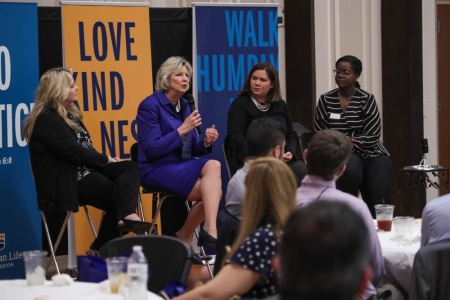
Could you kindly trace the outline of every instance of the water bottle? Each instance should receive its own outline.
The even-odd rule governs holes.
[[[148,266],[146,258],[142,250],[142,245],[136,245],[132,247],[133,251],[128,260],[128,276],[129,300],[147,300],[147,290],[148,270]]]

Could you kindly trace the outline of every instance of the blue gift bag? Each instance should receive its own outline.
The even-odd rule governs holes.
[[[108,279],[107,268],[105,259],[101,257],[93,256],[78,256],[77,258],[78,272],[77,281],[97,283]]]

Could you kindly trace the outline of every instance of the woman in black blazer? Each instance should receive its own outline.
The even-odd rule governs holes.
[[[30,160],[36,186],[39,210],[45,211],[78,211],[79,203],[93,206],[105,211],[97,237],[86,252],[89,255],[98,255],[97,250],[106,242],[119,236],[121,231],[132,231],[136,233],[143,233],[149,229],[150,224],[141,221],[135,213],[140,185],[137,164],[130,161],[121,161],[118,157],[114,158],[98,152],[93,148],[90,136],[82,121],[81,111],[74,103],[77,99],[77,87],[74,82],[71,70],[63,68],[53,68],[44,73],[41,78],[36,93],[35,105],[25,123],[24,134],[29,144]]]

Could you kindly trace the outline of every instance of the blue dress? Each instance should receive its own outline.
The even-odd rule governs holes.
[[[196,129],[189,132],[192,148],[191,154],[192,158],[186,159],[182,159],[182,149],[183,141],[177,130],[191,113],[191,111],[185,99],[180,98],[180,112],[176,111],[175,106],[169,100],[163,92],[155,92],[140,103],[137,114],[138,140],[138,161],[141,185],[147,189],[157,191],[169,192],[185,198],[189,195],[201,173],[201,171],[208,159],[199,157],[207,154],[211,152],[211,147],[206,148],[202,139],[200,139]]]
[[[247,293],[242,296],[243,299],[259,299],[274,295],[277,293],[276,284],[277,286],[277,276],[272,266],[272,258],[276,255],[278,243],[277,236],[274,230],[270,224],[266,224],[265,226],[257,228],[246,238],[244,240],[234,255],[229,259],[228,263],[234,263],[259,274],[261,278]]]

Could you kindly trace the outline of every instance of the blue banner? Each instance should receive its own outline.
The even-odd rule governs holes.
[[[245,79],[250,70],[258,62],[270,62],[278,71],[278,16],[276,4],[266,5],[260,4],[252,6],[238,5],[198,5],[194,5],[194,16],[195,20],[194,27],[194,94],[197,93],[198,105],[202,118],[202,131],[214,124],[221,135],[213,148],[213,157],[221,161],[222,165],[222,178],[224,195],[229,180],[221,145],[226,135],[227,125],[227,115],[230,104],[241,89]]]
[[[40,215],[38,210],[34,184],[29,163],[29,155],[26,141],[22,135],[23,121],[31,110],[34,100],[34,94],[39,80],[38,57],[38,36],[37,3],[12,3],[0,2],[0,147],[0,279],[25,278],[22,251],[27,250],[41,249],[41,226]]]

